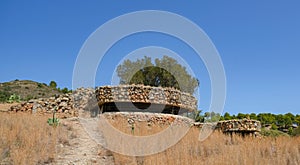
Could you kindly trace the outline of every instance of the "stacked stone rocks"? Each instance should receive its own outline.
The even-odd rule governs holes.
[[[29,112],[41,114],[48,114],[53,113],[54,110],[58,113],[62,113],[66,115],[66,117],[75,116],[77,116],[77,112],[74,111],[73,106],[73,99],[70,94],[64,94],[62,95],[58,95],[48,98],[42,98],[38,99],[30,100],[27,102],[22,103],[15,106],[12,106],[10,110],[14,112]]]
[[[164,88],[160,87],[155,87],[140,85],[121,85],[117,86],[102,86],[96,88],[96,96],[99,106],[106,103],[117,102],[126,102],[151,103],[169,105],[183,108],[192,111],[197,109],[197,102],[196,98],[191,95],[187,93],[182,92],[176,89],[168,87]]]
[[[74,107],[76,110],[80,110],[84,109],[88,106],[89,106],[90,99],[91,100],[95,100],[96,98],[95,94],[95,90],[92,88],[79,88],[74,91],[73,91],[72,95],[74,99]]]
[[[194,122],[193,125],[194,126],[198,128],[203,128],[204,126],[207,128],[208,128],[221,131],[224,133],[236,133],[244,135],[251,134],[256,136],[260,136],[259,132],[261,131],[261,124],[260,122],[256,120],[244,119],[236,119],[232,120],[228,120],[216,122],[211,122],[213,123],[208,122],[206,123]]]
[[[31,100],[30,101],[21,103],[10,108],[10,112],[28,112],[40,114],[51,114],[55,111],[60,117],[74,117],[79,115],[79,109],[84,109],[93,96],[95,97],[94,93],[94,89],[90,88],[80,88],[69,94],[56,95],[52,97],[48,98],[43,98]]]
[[[222,130],[224,132],[259,132],[261,129],[261,123],[259,121],[255,120],[246,119],[242,119],[240,120],[237,119],[233,120],[219,121],[216,128]]]
[[[130,125],[140,122],[146,122],[148,126],[155,125],[169,125],[173,124],[180,125],[185,125],[192,126],[194,121],[192,119],[185,117],[177,115],[167,114],[155,113],[131,112],[117,112],[115,113],[106,113],[100,114],[104,117],[109,120],[113,120],[116,118],[125,118],[128,122],[129,126]]]

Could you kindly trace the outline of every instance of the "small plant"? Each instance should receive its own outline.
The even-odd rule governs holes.
[[[59,119],[57,118],[48,118],[47,123],[51,126],[58,126],[59,124]]]
[[[20,102],[20,96],[15,94],[14,94],[10,95],[10,96],[7,102],[10,103],[16,102]]]
[[[42,88],[43,86],[43,84],[41,83],[36,84],[38,85],[38,88]]]
[[[60,119],[56,118],[56,114],[55,116],[57,108],[56,106],[55,109],[53,111],[53,117],[52,118],[48,118],[47,123],[51,126],[55,127],[59,125],[59,120]]]

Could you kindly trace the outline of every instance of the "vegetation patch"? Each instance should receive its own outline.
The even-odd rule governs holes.
[[[47,98],[56,95],[72,92],[72,91],[66,88],[61,89],[56,87],[58,86],[57,85],[55,81],[51,81],[48,86],[47,84],[28,80],[16,80],[12,81],[3,83],[0,83],[0,103],[10,102],[12,101],[14,102],[19,100],[20,101],[27,101],[31,99],[43,98]],[[14,101],[15,100],[13,100],[9,98],[13,95],[20,97]]]

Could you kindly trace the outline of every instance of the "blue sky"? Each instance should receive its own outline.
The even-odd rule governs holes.
[[[295,0],[281,1],[239,1],[235,0],[225,1],[154,1],[113,1],[75,1],[71,0],[61,1],[56,0],[46,1],[24,1],[2,0],[0,4],[0,53],[1,57],[0,72],[0,83],[17,79],[28,79],[48,83],[52,80],[56,81],[60,87],[72,88],[72,77],[74,64],[81,47],[87,38],[100,26],[111,19],[126,13],[142,10],[162,10],[172,12],[186,17],[203,29],[215,45],[222,59],[226,73],[227,85],[227,97],[224,112],[236,113],[240,112],[247,113],[255,112],[288,113],[286,112],[300,113],[300,31],[300,2]],[[108,51],[98,69],[96,81],[99,86],[110,82],[113,68],[108,67],[116,65],[122,57],[136,49],[145,46],[153,45],[165,47],[178,53],[191,65],[197,77],[201,80],[200,91],[201,99],[198,107],[207,111],[210,103],[210,83],[207,71],[200,59],[188,58],[193,52],[181,42],[169,36],[151,33],[133,35],[120,41]]]

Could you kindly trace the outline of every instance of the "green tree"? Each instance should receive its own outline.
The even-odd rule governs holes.
[[[288,113],[283,116],[284,118],[285,123],[284,121],[285,127],[289,127],[292,126],[294,119],[295,121],[295,116],[292,114],[290,113]]]
[[[296,115],[295,118],[295,120],[294,120],[297,125],[300,126],[300,115]]]
[[[62,89],[61,92],[66,93],[70,93],[70,89],[69,91],[68,88],[66,88],[66,87]]]
[[[52,88],[56,88],[57,87],[57,83],[55,81],[51,81],[49,84],[50,87]]]
[[[204,122],[204,117],[205,116],[201,115],[202,110],[196,110],[195,113],[195,119],[194,117],[195,121],[196,122]]]
[[[224,120],[230,120],[231,118],[230,114],[227,112],[224,114]]]
[[[242,119],[246,118],[246,114],[240,113],[238,113],[237,117],[238,119]]]
[[[209,112],[205,112],[204,115],[205,119],[208,119],[211,115],[211,113]]]
[[[285,115],[279,114],[277,115],[276,116],[276,120],[277,124],[281,127],[285,127],[285,120],[286,120],[284,116]]]
[[[257,115],[255,113],[251,113],[250,115],[250,119],[255,120],[257,120]]]
[[[212,122],[216,122],[220,120],[221,118],[221,117],[220,113],[210,112],[205,112],[204,115],[204,119],[207,121]]]
[[[278,126],[274,123],[272,123],[271,128],[273,130],[278,130]]]
[[[274,114],[268,113],[261,113],[257,115],[257,119],[264,125],[265,124],[270,124],[275,123],[276,119],[276,116]]]
[[[212,122],[216,122],[220,120],[221,116],[220,113],[218,113],[212,112],[211,115],[211,120]]]
[[[152,63],[151,57],[146,56],[142,59],[139,59],[135,61],[126,60],[121,64],[117,67],[117,73],[120,79],[120,84],[141,84],[148,85],[152,86],[173,87],[187,93],[193,94],[196,88],[199,84],[199,81],[188,73],[185,67],[181,65],[174,59],[170,57],[164,55],[162,59],[155,58],[155,63]]]

